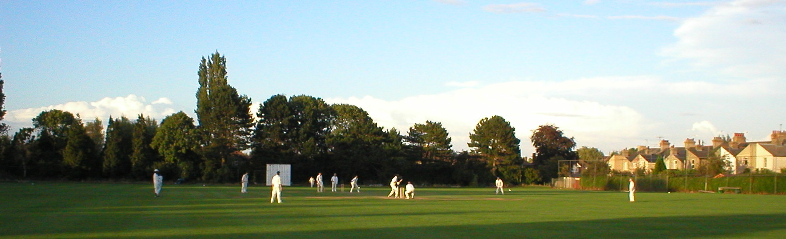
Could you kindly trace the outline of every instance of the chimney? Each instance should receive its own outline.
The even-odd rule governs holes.
[[[662,150],[666,150],[670,145],[669,141],[664,139],[660,141],[660,149]]]
[[[684,146],[686,150],[689,149],[694,148],[696,147],[696,143],[694,139],[690,138],[687,138],[684,142]]]
[[[735,148],[739,148],[741,145],[742,144],[746,143],[746,138],[744,135],[744,133],[734,133],[730,147]]]
[[[778,130],[777,131],[773,131],[771,135],[772,143],[772,144],[779,145],[783,145],[784,141],[786,141],[786,131]]]
[[[713,148],[717,148],[723,146],[725,142],[721,137],[714,137],[712,141]]]
[[[638,146],[637,151],[641,154],[647,154],[648,148],[648,146]]]

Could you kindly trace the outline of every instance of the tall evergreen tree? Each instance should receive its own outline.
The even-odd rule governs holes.
[[[210,180],[229,180],[231,172],[228,167],[234,153],[248,148],[251,127],[253,122],[250,112],[251,99],[243,95],[239,95],[236,89],[227,83],[226,59],[217,52],[208,59],[202,58],[198,72],[200,86],[197,92],[197,109],[196,109],[203,148],[202,155],[205,161],[203,179]]]
[[[157,122],[153,119],[140,114],[133,125],[132,140],[132,153],[130,157],[131,165],[131,176],[136,179],[146,179],[153,170],[153,164],[158,158],[158,153],[152,148],[151,144],[156,133],[158,126]]]
[[[424,124],[416,124],[409,129],[408,135],[405,139],[408,144],[415,147],[417,152],[419,152],[419,158],[427,162],[441,161],[446,162],[451,162],[452,160],[451,139],[446,129],[439,122],[428,121]]]
[[[98,160],[94,143],[87,133],[80,120],[68,128],[66,145],[63,151],[63,162],[65,166],[64,175],[71,178],[80,179],[90,177],[99,177],[101,170],[100,160]]]
[[[473,152],[479,154],[490,166],[492,175],[501,177],[507,181],[515,181],[519,178],[521,166],[521,161],[520,140],[515,135],[515,129],[503,117],[495,115],[490,118],[485,118],[479,121],[470,137],[469,147],[474,148]]]
[[[115,179],[125,178],[129,175],[131,168],[131,162],[133,131],[134,127],[132,122],[127,117],[124,116],[114,119],[110,117],[107,128],[106,137],[106,141],[103,156],[103,173],[110,178]]]

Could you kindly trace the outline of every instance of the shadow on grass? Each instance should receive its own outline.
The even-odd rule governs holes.
[[[120,238],[290,238],[462,238],[712,238],[716,237],[759,238],[781,238],[786,232],[786,214],[774,214],[752,215],[737,215],[680,217],[647,217],[593,220],[495,224],[489,225],[423,226],[410,226],[382,225],[378,228],[356,228],[337,230],[301,230],[295,225],[287,225],[259,227],[242,223],[233,226],[223,223],[213,226],[190,227],[186,225],[173,228],[150,228],[115,232],[105,231],[44,234],[6,235],[0,238],[11,237],[60,238],[101,238],[105,237]]]

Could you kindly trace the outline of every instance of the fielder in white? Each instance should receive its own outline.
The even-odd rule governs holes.
[[[316,178],[317,188],[317,192],[323,192],[324,187],[323,182],[323,178],[321,173],[318,173],[317,177]]]
[[[163,176],[159,174],[159,170],[157,169],[154,170],[153,179],[154,189],[155,197],[159,197],[162,188],[163,182]]]
[[[309,179],[310,187],[312,187],[313,189],[315,181],[314,177],[310,177]]]
[[[282,184],[280,176],[280,172],[278,172],[273,176],[271,180],[272,188],[271,203],[273,203],[276,199],[278,203],[282,203],[281,198]]]
[[[634,193],[636,189],[634,180],[631,177],[629,180],[629,198],[630,202],[635,202]]]
[[[415,189],[414,185],[410,182],[409,181],[405,187],[405,195],[407,199],[414,199],[414,194]]]
[[[358,194],[360,192],[360,188],[358,184],[358,176],[355,176],[351,181],[351,187],[350,192],[351,194],[354,189],[357,189]]]
[[[504,184],[501,178],[497,177],[495,184],[496,184],[496,190],[495,194],[499,194],[501,192],[504,196],[504,187],[503,189]]]
[[[241,193],[247,193],[248,179],[248,172],[246,172],[246,173],[242,175],[241,180]]]
[[[336,192],[337,190],[338,178],[336,173],[334,173],[334,174],[331,178],[332,192]]]
[[[395,198],[399,198],[400,197],[399,192],[398,185],[401,181],[400,179],[399,181],[398,175],[394,175],[390,183],[391,190],[392,189],[388,197],[394,196],[395,194]]]

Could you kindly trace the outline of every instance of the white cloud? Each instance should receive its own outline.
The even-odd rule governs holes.
[[[444,3],[442,4],[457,5],[461,5],[466,4],[466,1],[458,0],[434,0],[435,2]]]
[[[600,0],[585,0],[583,3],[583,4],[588,5],[594,5],[600,2]]]
[[[696,6],[712,6],[720,4],[722,2],[712,1],[706,1],[704,2],[656,2],[650,3],[650,5],[662,7],[677,7]]]
[[[479,83],[480,82],[476,81],[458,82],[452,81],[447,83],[446,82],[446,86],[462,88],[470,88],[479,85]]]
[[[529,13],[544,12],[545,8],[541,7],[539,4],[533,3],[521,2],[523,3],[503,4],[496,4],[486,5],[483,9],[488,12],[497,13]]]
[[[599,17],[595,15],[586,15],[574,14],[560,13],[562,14],[557,14],[557,16],[562,17],[582,18],[591,19],[598,19]]]
[[[514,126],[525,156],[534,151],[529,140],[532,131],[540,125],[555,124],[569,137],[574,137],[578,145],[598,148],[605,152],[652,143],[656,144],[659,137],[675,140],[699,136],[710,139],[721,131],[710,122],[701,122],[691,125],[695,118],[701,117],[715,120],[719,116],[726,116],[723,110],[735,109],[735,114],[748,114],[749,109],[733,106],[736,99],[776,96],[782,84],[769,80],[753,80],[730,82],[670,82],[655,76],[617,76],[584,78],[566,81],[513,81],[467,88],[454,89],[440,94],[413,96],[395,100],[384,100],[370,96],[324,99],[329,103],[345,103],[362,107],[381,126],[387,129],[396,128],[404,134],[414,123],[423,123],[427,120],[441,122],[449,132],[455,150],[466,150],[470,132],[482,118],[500,115]],[[752,130],[748,122],[723,122],[724,127],[742,127],[734,129],[723,129],[728,132]],[[679,115],[680,111],[689,112],[694,115]]]
[[[42,112],[56,109],[69,112],[76,115],[77,113],[84,121],[91,121],[96,118],[106,122],[110,116],[115,117],[125,116],[131,119],[135,119],[140,114],[160,120],[169,115],[178,112],[171,107],[172,101],[167,98],[161,98],[149,104],[145,98],[132,94],[125,97],[117,97],[113,98],[107,97],[93,102],[77,101],[43,107],[12,110],[8,111],[5,120],[9,121],[13,125],[21,127],[30,127],[32,120]]]
[[[605,104],[586,100],[572,100],[556,96],[543,95],[541,92],[557,92],[567,86],[576,88],[567,90],[582,91],[597,85],[590,84],[573,84],[569,82],[553,82],[517,81],[490,85],[474,89],[465,88],[434,95],[413,96],[394,101],[387,101],[369,96],[361,97],[325,99],[330,103],[345,103],[359,106],[368,112],[375,122],[387,129],[396,128],[401,132],[405,132],[416,123],[423,123],[427,120],[441,122],[450,134],[455,151],[468,149],[469,135],[482,118],[498,115],[510,122],[517,132],[517,137],[521,139],[523,152],[526,156],[533,151],[529,139],[531,131],[544,124],[555,124],[572,137],[580,138],[582,143],[599,144],[611,138],[626,138],[642,129],[644,124],[642,115],[635,110],[625,106]]]
[[[786,57],[786,44],[782,44],[786,36],[786,1],[760,0],[738,0],[729,3],[717,5],[700,16],[684,20],[679,28],[675,30],[674,35],[679,39],[676,43],[664,49],[662,54],[676,61],[685,60],[698,69],[713,72],[719,72],[729,76],[751,78],[761,77],[768,78],[786,78]]]
[[[716,136],[721,134],[721,131],[716,128],[712,123],[706,120],[702,121],[693,123],[691,130],[697,133],[699,133],[705,135]]]
[[[632,19],[637,20],[654,20],[673,21],[678,21],[682,20],[682,19],[678,17],[666,16],[649,16],[629,15],[625,15],[621,16],[609,16],[607,17],[608,19],[617,20]]]

